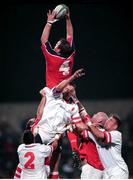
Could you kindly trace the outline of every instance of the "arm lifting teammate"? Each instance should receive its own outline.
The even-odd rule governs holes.
[[[57,134],[58,133],[64,132],[66,129],[66,124],[69,119],[74,123],[75,122],[76,122],[76,126],[79,126],[81,120],[79,116],[78,110],[79,109],[74,106],[67,103],[62,99],[62,94],[65,93],[69,93],[68,90],[69,90],[68,86],[70,86],[69,83],[70,83],[74,80],[84,75],[84,73],[83,69],[78,69],[73,75],[67,79],[64,80],[52,89],[46,88],[46,87],[41,91],[42,97],[46,92],[47,104],[44,108],[43,114],[41,119],[39,123],[38,121],[38,124],[35,124],[34,128],[38,129],[40,131],[38,131],[44,143],[44,140],[46,143],[46,137],[50,139],[47,142],[51,141],[52,136],[51,132],[53,132],[54,133],[56,129]],[[51,170],[52,170],[50,178],[57,178],[58,176],[58,161],[55,161],[56,157],[59,161],[60,157],[60,154],[58,149],[57,152],[56,150],[53,157],[52,155],[51,164],[52,165]],[[49,127],[54,127],[54,129],[48,129],[47,123],[50,124],[52,123],[52,126]],[[58,113],[56,110],[56,103],[58,107],[58,105],[61,103],[60,107],[65,107],[60,109],[58,108],[57,107]],[[67,112],[64,112],[66,110],[67,108]],[[70,122],[69,122],[67,123],[72,123]],[[39,129],[37,128],[38,126],[39,128]],[[67,115],[67,120],[66,118]],[[58,115],[59,113],[59,117]],[[50,116],[50,120],[49,118]]]
[[[87,120],[87,125],[88,125],[91,132],[85,133],[85,138],[89,137],[95,142],[100,159],[105,169],[104,168],[103,178],[107,179],[110,178],[128,178],[128,168],[124,160],[121,155],[121,147],[122,139],[121,134],[118,130],[121,123],[119,117],[116,115],[112,115],[109,117],[103,112],[99,112],[95,114],[91,117],[91,118]],[[80,105],[82,112],[83,118],[86,113],[84,108],[80,102],[76,100],[78,105]],[[87,171],[83,171],[86,169],[83,169],[81,176],[81,178],[85,178],[87,175]],[[82,147],[80,153],[84,153]],[[90,169],[88,175],[88,179],[90,176]],[[91,173],[91,178],[92,177],[96,178],[96,176],[92,176],[92,174]],[[85,149],[87,149],[87,146],[85,144]],[[92,156],[88,156],[89,159]],[[96,175],[96,173],[94,174],[93,172],[93,175]],[[89,147],[88,152],[90,149]],[[83,146],[84,145],[80,146],[83,147]],[[95,165],[97,164],[96,162]]]
[[[103,178],[106,179],[114,178],[115,179],[128,179],[128,176],[129,174],[127,165],[122,157],[121,153],[122,143],[122,135],[120,131],[118,130],[121,124],[121,122],[119,116],[114,114],[114,115],[109,116],[108,120],[105,122],[104,127],[104,131],[100,131],[96,124],[95,123],[89,124],[88,123],[91,132],[94,134],[96,140],[95,141],[98,148],[98,151],[103,164],[105,168]]]

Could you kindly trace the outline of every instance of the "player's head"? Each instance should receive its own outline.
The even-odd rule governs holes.
[[[33,136],[32,131],[28,130],[25,130],[23,134],[23,143],[26,144],[30,144],[34,143],[34,134]]]
[[[74,84],[69,84],[63,89],[62,94],[63,92],[63,97],[67,102],[71,97],[72,96],[73,96],[77,93],[75,91],[76,85]]]
[[[34,118],[30,118],[27,123],[26,126],[25,130],[26,129],[27,130],[31,130],[31,127],[34,123],[36,119],[36,117],[32,117]]]
[[[59,40],[56,44],[54,48],[54,49],[56,52],[61,54],[62,55],[69,56],[71,54],[72,50],[72,48],[69,43],[66,39],[63,38]]]
[[[110,131],[115,130],[117,130],[121,125],[121,121],[119,116],[114,114],[113,114],[109,116],[109,118],[105,123],[104,127],[105,129]]]
[[[95,123],[100,123],[103,127],[105,123],[108,119],[109,118],[106,113],[102,112],[97,112],[99,113],[94,114],[91,119],[91,121]]]

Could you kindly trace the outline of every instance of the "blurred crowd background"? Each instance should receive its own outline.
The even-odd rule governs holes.
[[[25,128],[26,123],[28,119],[34,116],[39,102],[33,103],[26,103],[8,103],[0,104],[0,178],[13,178],[14,172],[18,163],[17,146],[22,142],[21,139],[23,131]],[[90,101],[82,100],[82,102],[85,106],[90,114],[91,115],[96,112],[103,111],[109,114],[113,112],[121,115],[122,125],[120,129],[123,135],[123,139],[122,154],[125,160],[128,165],[130,174],[130,178],[133,178],[133,129],[133,100],[113,100],[107,101],[109,100]],[[60,177],[65,179],[74,178],[79,179],[81,171],[72,167],[72,159],[71,148],[66,135],[63,139],[62,150],[62,159],[61,157],[59,172],[60,170]]]
[[[69,6],[74,30],[74,39],[77,52],[75,59],[74,70],[81,67],[85,68],[86,76],[81,79],[77,82],[77,94],[79,98],[83,103],[87,109],[88,113],[92,114],[99,111],[103,111],[107,113],[116,113],[121,117],[123,124],[121,128],[123,135],[123,145],[122,150],[123,156],[129,168],[130,178],[133,178],[133,88],[132,84],[133,80],[133,67],[132,63],[133,57],[133,48],[132,44],[133,40],[133,14],[132,7],[128,0],[123,2],[116,1],[94,0],[66,0],[62,1],[56,0],[12,0],[9,3],[5,0],[0,8],[0,22],[1,26],[0,31],[0,92],[0,178],[13,178],[14,172],[18,162],[17,152],[16,151],[18,146],[21,142],[21,138],[27,119],[35,115],[40,99],[39,90],[45,86],[45,63],[40,46],[40,39],[42,31],[47,19],[46,15],[49,9],[53,9],[57,5],[63,3]],[[71,151],[69,143],[66,137],[63,140],[63,146],[62,157],[60,163],[60,174],[61,178],[80,178],[80,170],[72,167]],[[63,19],[53,25],[50,39],[52,46],[61,36],[65,37],[65,20]]]

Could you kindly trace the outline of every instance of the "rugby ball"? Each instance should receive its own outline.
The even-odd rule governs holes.
[[[55,15],[56,19],[60,19],[64,18],[66,14],[67,14],[69,9],[68,6],[67,6],[64,4],[59,4],[61,5],[57,5],[53,11],[54,11],[56,16]]]

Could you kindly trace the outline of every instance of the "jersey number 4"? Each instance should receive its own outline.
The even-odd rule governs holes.
[[[27,158],[28,158],[28,159],[25,164],[24,167],[27,169],[35,169],[34,161],[35,157],[34,153],[32,152],[27,152],[24,157]]]
[[[63,62],[59,69],[59,71],[63,73],[63,75],[68,75],[70,73],[70,69],[69,65],[70,61],[66,61],[64,62]]]

